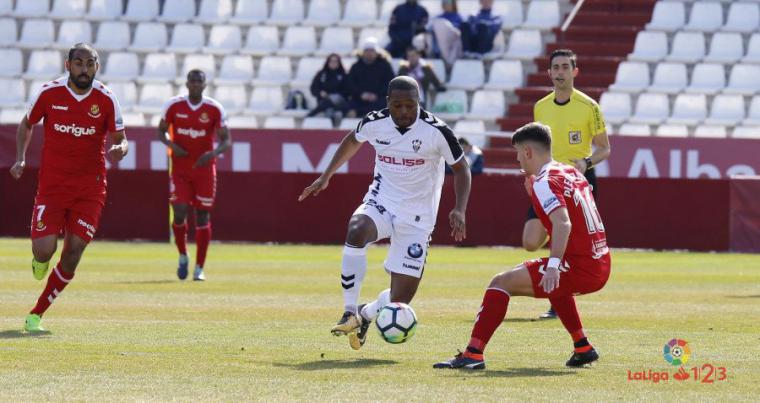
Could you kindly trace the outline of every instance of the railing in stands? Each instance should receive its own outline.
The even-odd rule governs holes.
[[[563,23],[561,27],[561,32],[565,32],[567,30],[582,6],[584,4],[585,0],[579,0],[569,14]]]

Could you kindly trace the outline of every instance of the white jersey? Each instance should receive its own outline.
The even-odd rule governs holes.
[[[374,147],[376,152],[373,182],[364,198],[364,203],[375,204],[389,211],[393,216],[411,225],[431,231],[435,224],[444,178],[444,161],[452,166],[463,157],[463,151],[452,131],[444,122],[425,110],[419,109],[417,119],[409,128],[399,129],[392,120],[388,109],[368,113],[355,130],[355,138],[361,142],[368,142]]]

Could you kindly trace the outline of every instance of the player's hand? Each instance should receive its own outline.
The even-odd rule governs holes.
[[[466,239],[466,232],[465,213],[457,209],[454,209],[450,212],[449,217],[450,225],[452,229],[451,236],[458,242]]]
[[[208,151],[206,152],[200,156],[193,166],[193,168],[203,167],[207,165],[215,156],[213,151]]]
[[[108,152],[109,159],[113,162],[118,162],[123,159],[123,158],[126,154],[125,150],[124,149],[121,145],[112,145]]]
[[[184,157],[188,155],[188,152],[185,150],[180,146],[175,143],[171,143],[169,147],[172,151],[172,155],[175,157]]]
[[[23,171],[25,167],[25,161],[18,161],[14,163],[14,165],[9,169],[10,174],[14,179],[19,180],[22,175]]]
[[[580,171],[581,173],[585,173],[588,167],[585,160],[583,159],[579,159],[577,160],[572,160],[576,169]]]
[[[528,175],[526,174],[524,182],[524,186],[527,193],[529,197],[532,197],[533,189],[533,185],[535,181],[535,175]]]
[[[319,176],[310,186],[306,187],[298,198],[299,202],[305,199],[310,195],[316,196],[322,191],[328,187],[329,183],[329,179],[322,176]]]
[[[539,284],[547,294],[559,287],[560,275],[559,269],[555,268],[547,267],[545,272]]]

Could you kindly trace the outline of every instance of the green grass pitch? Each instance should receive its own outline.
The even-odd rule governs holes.
[[[486,351],[488,369],[484,373],[431,369],[433,362],[450,357],[466,343],[484,288],[494,274],[536,255],[514,249],[432,247],[423,282],[413,305],[420,321],[416,336],[404,345],[382,343],[374,328],[361,352],[350,350],[346,337],[333,337],[328,330],[341,314],[342,301],[339,277],[341,246],[214,244],[210,248],[206,283],[180,282],[175,277],[176,252],[170,244],[94,242],[86,252],[74,281],[50,308],[42,323],[51,333],[33,338],[20,331],[25,316],[45,284],[33,280],[30,268],[31,253],[29,240],[0,239],[0,401],[39,400],[225,400],[328,401],[332,400],[451,401],[601,401],[622,400],[757,401],[760,390],[760,257],[756,255],[613,251],[612,277],[602,292],[577,298],[587,333],[603,357],[594,367],[577,370],[565,369],[564,363],[571,351],[571,341],[559,321],[536,321],[532,319],[547,308],[547,301],[519,298],[511,300],[507,318]],[[663,360],[663,345],[674,337],[688,340],[692,352],[686,370],[707,364],[726,368],[728,379],[710,384],[672,378],[677,369]],[[361,300],[373,299],[390,281],[381,267],[386,247],[370,248],[370,264]],[[670,380],[660,382],[628,380],[629,372],[668,371]]]

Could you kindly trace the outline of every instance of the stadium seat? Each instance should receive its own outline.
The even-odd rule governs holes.
[[[23,71],[23,56],[21,50],[9,48],[0,48],[0,60],[4,60],[0,67],[0,77],[20,77]]]
[[[303,129],[312,129],[333,130],[333,125],[332,120],[326,117],[308,117],[303,120],[301,127]]]
[[[40,79],[49,81],[59,77],[62,72],[63,63],[64,59],[60,52],[53,50],[34,50],[29,57],[28,66],[26,72],[21,76],[25,79]]]
[[[303,0],[274,0],[272,4],[272,8],[270,16],[266,23],[283,26],[291,26],[300,23],[304,16]]]
[[[380,13],[379,17],[376,21],[376,25],[382,27],[387,27],[389,24],[393,9],[400,4],[397,0],[384,0],[380,7]],[[433,14],[427,6],[429,2],[423,1],[417,2],[428,11],[429,19],[430,20],[438,14]]]
[[[559,3],[555,0],[543,0],[539,1],[531,1],[528,8],[526,17],[522,27],[530,29],[535,29],[548,30],[560,25],[560,12]]]
[[[113,21],[122,15],[122,0],[90,0],[90,4],[88,12],[85,18],[92,21]]]
[[[353,36],[351,28],[345,27],[327,27],[322,33],[319,49],[315,53],[315,55],[326,56],[331,53],[336,53],[340,55],[348,55],[354,50]]]
[[[531,30],[515,29],[510,36],[508,49],[505,56],[510,59],[530,60],[541,55],[543,51],[543,47],[541,39],[541,33],[537,30]]]
[[[125,21],[132,22],[146,22],[154,20],[159,16],[159,0],[128,0],[126,10],[124,14],[121,18]]]
[[[234,16],[230,18],[229,22],[233,24],[242,25],[258,24],[268,19],[268,0],[249,0],[247,1],[237,1],[236,3]]]
[[[177,67],[175,55],[171,53],[151,53],[146,56],[143,63],[143,73],[138,77],[137,81],[141,83],[165,83],[169,81],[173,81],[177,76]]]
[[[99,79],[110,81],[118,80],[119,81],[129,81],[134,80],[140,75],[140,64],[136,54],[129,52],[112,52],[108,54],[105,65],[104,72]]]
[[[272,26],[251,26],[248,31],[246,37],[246,41],[244,47],[240,49],[240,53],[248,55],[261,56],[272,54],[279,48],[279,36],[277,28]]]
[[[685,4],[679,1],[675,1],[671,2],[667,1],[658,1],[655,5],[650,23],[646,24],[646,30],[653,31],[675,32],[682,28],[685,24],[686,17]]]
[[[441,82],[447,82],[445,62],[441,59],[423,59],[430,65],[434,72]]]
[[[290,82],[292,86],[305,87],[309,87],[318,70],[321,70],[326,60],[325,58],[309,57],[305,57],[300,59],[299,59],[294,79]]]
[[[713,98],[708,119],[703,122],[707,125],[718,125],[735,126],[745,118],[745,105],[744,98],[740,95],[730,95],[722,94]]]
[[[282,90],[279,86],[274,87],[268,86],[254,86],[248,107],[248,109],[244,112],[259,116],[266,116],[273,115],[281,111],[284,105],[284,100]]]
[[[437,116],[445,120],[456,120],[462,118],[469,109],[468,104],[467,95],[465,91],[461,90],[455,90],[451,89],[444,92],[440,92],[436,94],[435,100],[431,111]]]
[[[515,60],[496,60],[491,66],[488,82],[484,86],[485,89],[507,90],[511,91],[524,85],[522,62]],[[442,79],[444,77],[438,77]]]
[[[746,55],[741,59],[740,63],[760,64],[760,33],[755,33],[750,37],[749,42],[747,49]]]
[[[95,48],[101,51],[118,51],[125,50],[130,44],[130,33],[129,24],[125,22],[111,21],[104,21],[99,24],[96,41],[94,44]]]
[[[168,47],[164,50],[167,52],[186,54],[200,52],[205,43],[205,37],[203,27],[197,24],[189,24],[183,23],[175,25],[172,33],[172,37]]]
[[[684,28],[686,31],[716,32],[723,25],[723,5],[717,2],[704,2],[695,2],[691,10],[688,23]]]
[[[451,73],[451,77],[447,85],[450,88],[459,89],[474,90],[482,87],[485,81],[485,72],[483,64],[480,60],[469,60],[459,59],[454,64]]]
[[[126,112],[122,111],[122,117],[124,124],[127,128],[136,127],[146,127],[146,120],[144,114],[139,112]]]
[[[470,112],[465,116],[470,119],[494,120],[505,115],[506,105],[504,94],[502,91],[486,90],[479,90],[474,93],[472,100],[472,103],[470,107]]]
[[[207,24],[224,24],[229,20],[232,14],[233,8],[232,0],[201,0],[199,8],[198,14],[192,21],[196,23]]]
[[[131,81],[116,81],[114,82],[108,82],[107,86],[114,94],[119,102],[122,112],[131,111],[137,103],[137,87],[135,83]]]
[[[246,85],[253,79],[254,69],[254,63],[252,57],[244,55],[228,55],[223,58],[218,76],[214,79],[214,83],[218,85]]]
[[[361,120],[362,119],[356,118],[345,118],[341,120],[341,121],[338,128],[340,130],[353,130],[357,128],[358,124]]]
[[[235,25],[214,25],[211,29],[209,36],[208,45],[203,48],[204,52],[218,55],[236,53],[242,46],[241,31],[239,26]]]
[[[747,116],[748,117],[741,123],[745,126],[760,126],[760,96],[756,96],[752,98]]]
[[[49,15],[51,18],[58,19],[82,19],[85,13],[87,5],[87,0],[54,0],[52,10]]]
[[[731,64],[736,62],[744,56],[743,46],[743,42],[741,34],[735,33],[724,33],[715,33],[712,38],[710,44],[710,51],[705,57],[703,61],[713,63],[722,63]]]
[[[298,26],[294,27],[291,26],[286,29],[282,46],[276,54],[286,56],[305,56],[314,52],[317,46],[316,33],[314,27],[302,27]]]
[[[668,45],[667,34],[664,32],[657,32],[641,31],[637,34],[633,52],[629,55],[628,59],[632,61],[657,62],[662,60],[668,54]]]
[[[11,16],[13,13],[13,0],[0,0],[0,16]]]
[[[0,47],[7,47],[16,44],[17,40],[17,33],[18,29],[17,24],[15,19],[11,18],[2,18],[0,21]]]
[[[214,56],[209,54],[201,53],[197,54],[191,54],[186,56],[183,62],[183,65],[179,75],[175,79],[175,83],[183,87],[187,80],[187,75],[191,69],[201,69],[205,74],[207,83],[213,82],[216,75],[216,66]]]
[[[161,112],[163,106],[169,99],[175,95],[173,86],[168,83],[151,83],[143,85],[140,90],[139,104],[134,107],[135,110],[139,112],[156,114]]]
[[[686,93],[692,93],[712,95],[721,91],[726,85],[726,75],[724,66],[721,64],[711,64],[703,63],[695,65],[692,74],[691,84],[686,89]]]
[[[20,123],[21,121],[26,115],[27,110],[23,108],[14,109],[10,108],[2,108],[0,111],[0,124],[11,124],[15,125]]]
[[[695,63],[700,61],[705,55],[705,41],[704,34],[700,32],[677,32],[674,36],[671,53],[664,59],[667,61],[674,62]]]
[[[677,137],[681,138],[684,137],[688,137],[688,126],[681,124],[664,124],[658,126],[654,134],[658,137]]]
[[[39,18],[49,14],[50,8],[49,0],[16,0],[16,6],[12,15],[17,18]]]
[[[167,44],[167,27],[162,23],[144,22],[138,24],[135,30],[135,34],[132,44],[128,49],[131,51],[144,53],[157,52],[163,50]]]
[[[16,45],[20,48],[25,49],[42,49],[50,47],[53,43],[54,39],[54,28],[53,21],[48,19],[26,19],[23,24],[20,38]]]
[[[24,107],[26,98],[25,88],[23,80],[12,78],[0,78],[0,108],[20,108]]]
[[[620,124],[626,121],[631,115],[632,103],[630,94],[626,93],[605,92],[601,96],[599,104],[603,114],[606,120],[614,124]]]
[[[734,128],[731,136],[732,138],[747,139],[760,139],[760,125],[756,126],[742,126]]]
[[[58,40],[53,45],[53,47],[58,49],[67,50],[74,44],[81,42],[92,43],[92,29],[89,22],[82,20],[67,20],[62,22],[59,28]]]
[[[255,116],[251,116],[240,115],[236,116],[230,116],[227,121],[227,127],[235,129],[254,129],[258,128],[258,122]]]
[[[627,123],[622,125],[621,125],[619,129],[617,130],[618,134],[626,136],[651,136],[652,134],[650,126],[646,124],[635,124]]]
[[[292,74],[291,69],[290,59],[286,57],[272,56],[268,56],[261,59],[257,76],[253,81],[253,85],[272,85],[279,86],[289,82]]]
[[[670,115],[670,111],[668,98],[666,94],[644,93],[637,98],[635,112],[629,120],[631,123],[648,124],[658,124],[663,122]]]
[[[701,138],[724,138],[728,137],[727,133],[727,129],[725,126],[707,125],[700,125],[695,128],[694,137]]]
[[[688,83],[686,64],[680,63],[659,63],[656,67],[652,84],[647,91],[652,92],[660,92],[670,94],[676,94],[683,91]]]
[[[428,13],[431,18],[439,15],[443,12],[441,2],[440,0],[424,0],[418,1],[428,12]],[[400,4],[399,0],[384,0],[383,4],[387,3],[391,3],[390,10],[388,13],[388,20],[384,21],[388,24],[392,10],[396,5]],[[462,9],[460,7],[458,10],[461,16]],[[464,18],[468,17],[463,15],[463,19]],[[382,26],[388,26],[386,24]],[[496,4],[493,5],[496,7]]]
[[[344,15],[339,24],[343,26],[356,27],[363,27],[373,25],[376,23],[378,15],[377,14],[377,4],[375,0],[348,0],[345,5]]]
[[[471,138],[473,134],[484,134],[486,130],[485,122],[481,120],[458,120],[455,124],[453,128],[454,132],[458,137],[464,134],[466,135],[469,134]]]
[[[617,70],[615,82],[608,88],[612,91],[618,91],[636,93],[643,91],[650,85],[650,75],[648,63],[638,62],[629,62],[621,62]]]
[[[243,111],[246,107],[248,102],[247,93],[245,86],[237,85],[224,85],[216,87],[213,93],[213,98],[222,104],[225,110],[229,114],[237,114]]]
[[[367,38],[372,37],[376,38],[380,47],[384,47],[390,43],[390,39],[387,28],[378,28],[366,27],[361,30],[359,36],[358,43],[357,41],[358,46],[362,46],[365,42]]]
[[[734,94],[741,94],[747,96],[760,92],[760,65],[741,64],[733,65],[729,78],[728,84],[724,91],[725,93]]]
[[[312,0],[310,2],[306,18],[303,22],[304,25],[309,26],[328,27],[337,23],[340,18],[340,11],[341,7],[338,0]]]
[[[670,118],[666,119],[668,124],[681,124],[694,125],[702,122],[707,116],[707,103],[706,96],[701,94],[681,94],[676,97],[673,108],[673,112]]]
[[[181,23],[190,21],[195,15],[196,10],[195,9],[196,4],[195,0],[171,0],[164,2],[163,9],[160,16],[158,17],[158,21],[168,23]]]
[[[479,1],[477,0],[458,0],[457,3],[458,11],[465,21],[471,15],[475,15],[479,12],[480,8]],[[497,1],[492,2],[495,4]]]
[[[29,83],[29,89],[27,99],[27,105],[31,102],[33,97],[37,95],[42,89],[44,85],[51,81],[50,77],[43,79],[35,79]]]
[[[739,2],[734,2],[730,6],[726,23],[721,29],[722,31],[748,33],[755,32],[760,28],[760,4],[756,4]]]
[[[493,7],[494,14],[501,16],[503,22],[501,28],[511,30],[516,28],[523,24],[524,18],[523,2],[519,0],[503,0],[501,1],[495,1]],[[437,15],[439,14],[431,14],[431,17]]]

